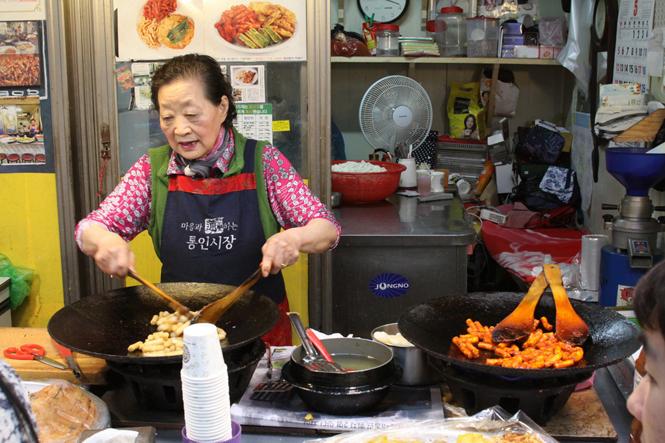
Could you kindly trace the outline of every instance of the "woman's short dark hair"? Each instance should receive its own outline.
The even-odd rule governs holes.
[[[634,300],[633,304],[635,313],[638,320],[643,327],[653,330],[659,330],[665,337],[665,261],[659,263],[640,279],[635,289]]]
[[[236,109],[232,97],[232,87],[222,73],[219,63],[209,56],[198,54],[188,54],[174,57],[156,70],[152,76],[151,89],[151,99],[155,109],[159,112],[158,93],[161,87],[176,80],[185,79],[198,79],[202,84],[206,98],[215,105],[219,105],[223,96],[227,97],[229,104],[227,115],[223,124],[227,128],[231,127],[236,115]]]

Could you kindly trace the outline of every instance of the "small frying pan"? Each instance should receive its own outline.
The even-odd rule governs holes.
[[[559,377],[585,374],[623,359],[635,352],[640,346],[638,328],[618,313],[595,304],[571,301],[575,310],[589,326],[590,334],[583,347],[585,354],[581,364],[573,367],[557,369],[522,369],[487,366],[479,360],[471,360],[449,354],[452,338],[467,331],[465,321],[468,318],[479,321],[484,325],[489,326],[497,324],[518,305],[524,294],[516,293],[469,293],[471,294],[441,297],[413,307],[399,318],[399,330],[408,341],[435,357],[443,360],[451,365],[468,371],[499,376],[533,378]],[[544,294],[536,309],[536,317],[546,316],[551,320],[555,318],[555,306],[550,294]]]

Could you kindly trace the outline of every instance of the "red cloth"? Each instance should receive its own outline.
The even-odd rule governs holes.
[[[279,314],[279,318],[277,323],[269,332],[262,336],[262,340],[271,346],[288,346],[292,345],[292,339],[291,324],[287,314],[289,307],[288,298],[284,297],[283,301],[278,306]]]
[[[588,232],[571,228],[544,228],[522,229],[509,228],[487,221],[483,221],[481,232],[484,243],[492,257],[499,265],[528,283],[534,280],[533,269],[542,265],[546,256],[551,256],[553,262],[560,263],[571,263],[579,259],[578,255],[581,249],[581,237]]]

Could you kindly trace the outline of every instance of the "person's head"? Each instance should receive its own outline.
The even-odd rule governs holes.
[[[175,57],[157,69],[153,75],[151,86],[152,102],[160,117],[160,126],[172,148],[183,157],[189,160],[200,158],[212,150],[222,127],[230,128],[237,113],[232,98],[232,89],[222,73],[219,65],[212,57],[196,54],[189,54]]]
[[[665,410],[665,262],[661,262],[640,279],[635,289],[634,310],[638,319],[644,330],[644,347],[646,355],[646,370],[647,374],[629,398],[627,406],[630,412],[641,422],[643,427],[641,441],[645,443],[660,442],[665,441],[665,422],[662,411]]]
[[[471,114],[469,114],[465,119],[464,124],[466,129],[475,129],[476,125],[475,117]]]

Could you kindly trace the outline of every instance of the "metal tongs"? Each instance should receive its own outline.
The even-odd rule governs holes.
[[[320,354],[314,346],[307,333],[297,312],[288,312],[287,314],[296,331],[302,342],[302,346],[305,353],[302,358],[302,362],[306,368],[313,371],[326,372],[345,372],[339,365],[334,362],[328,361]]]

